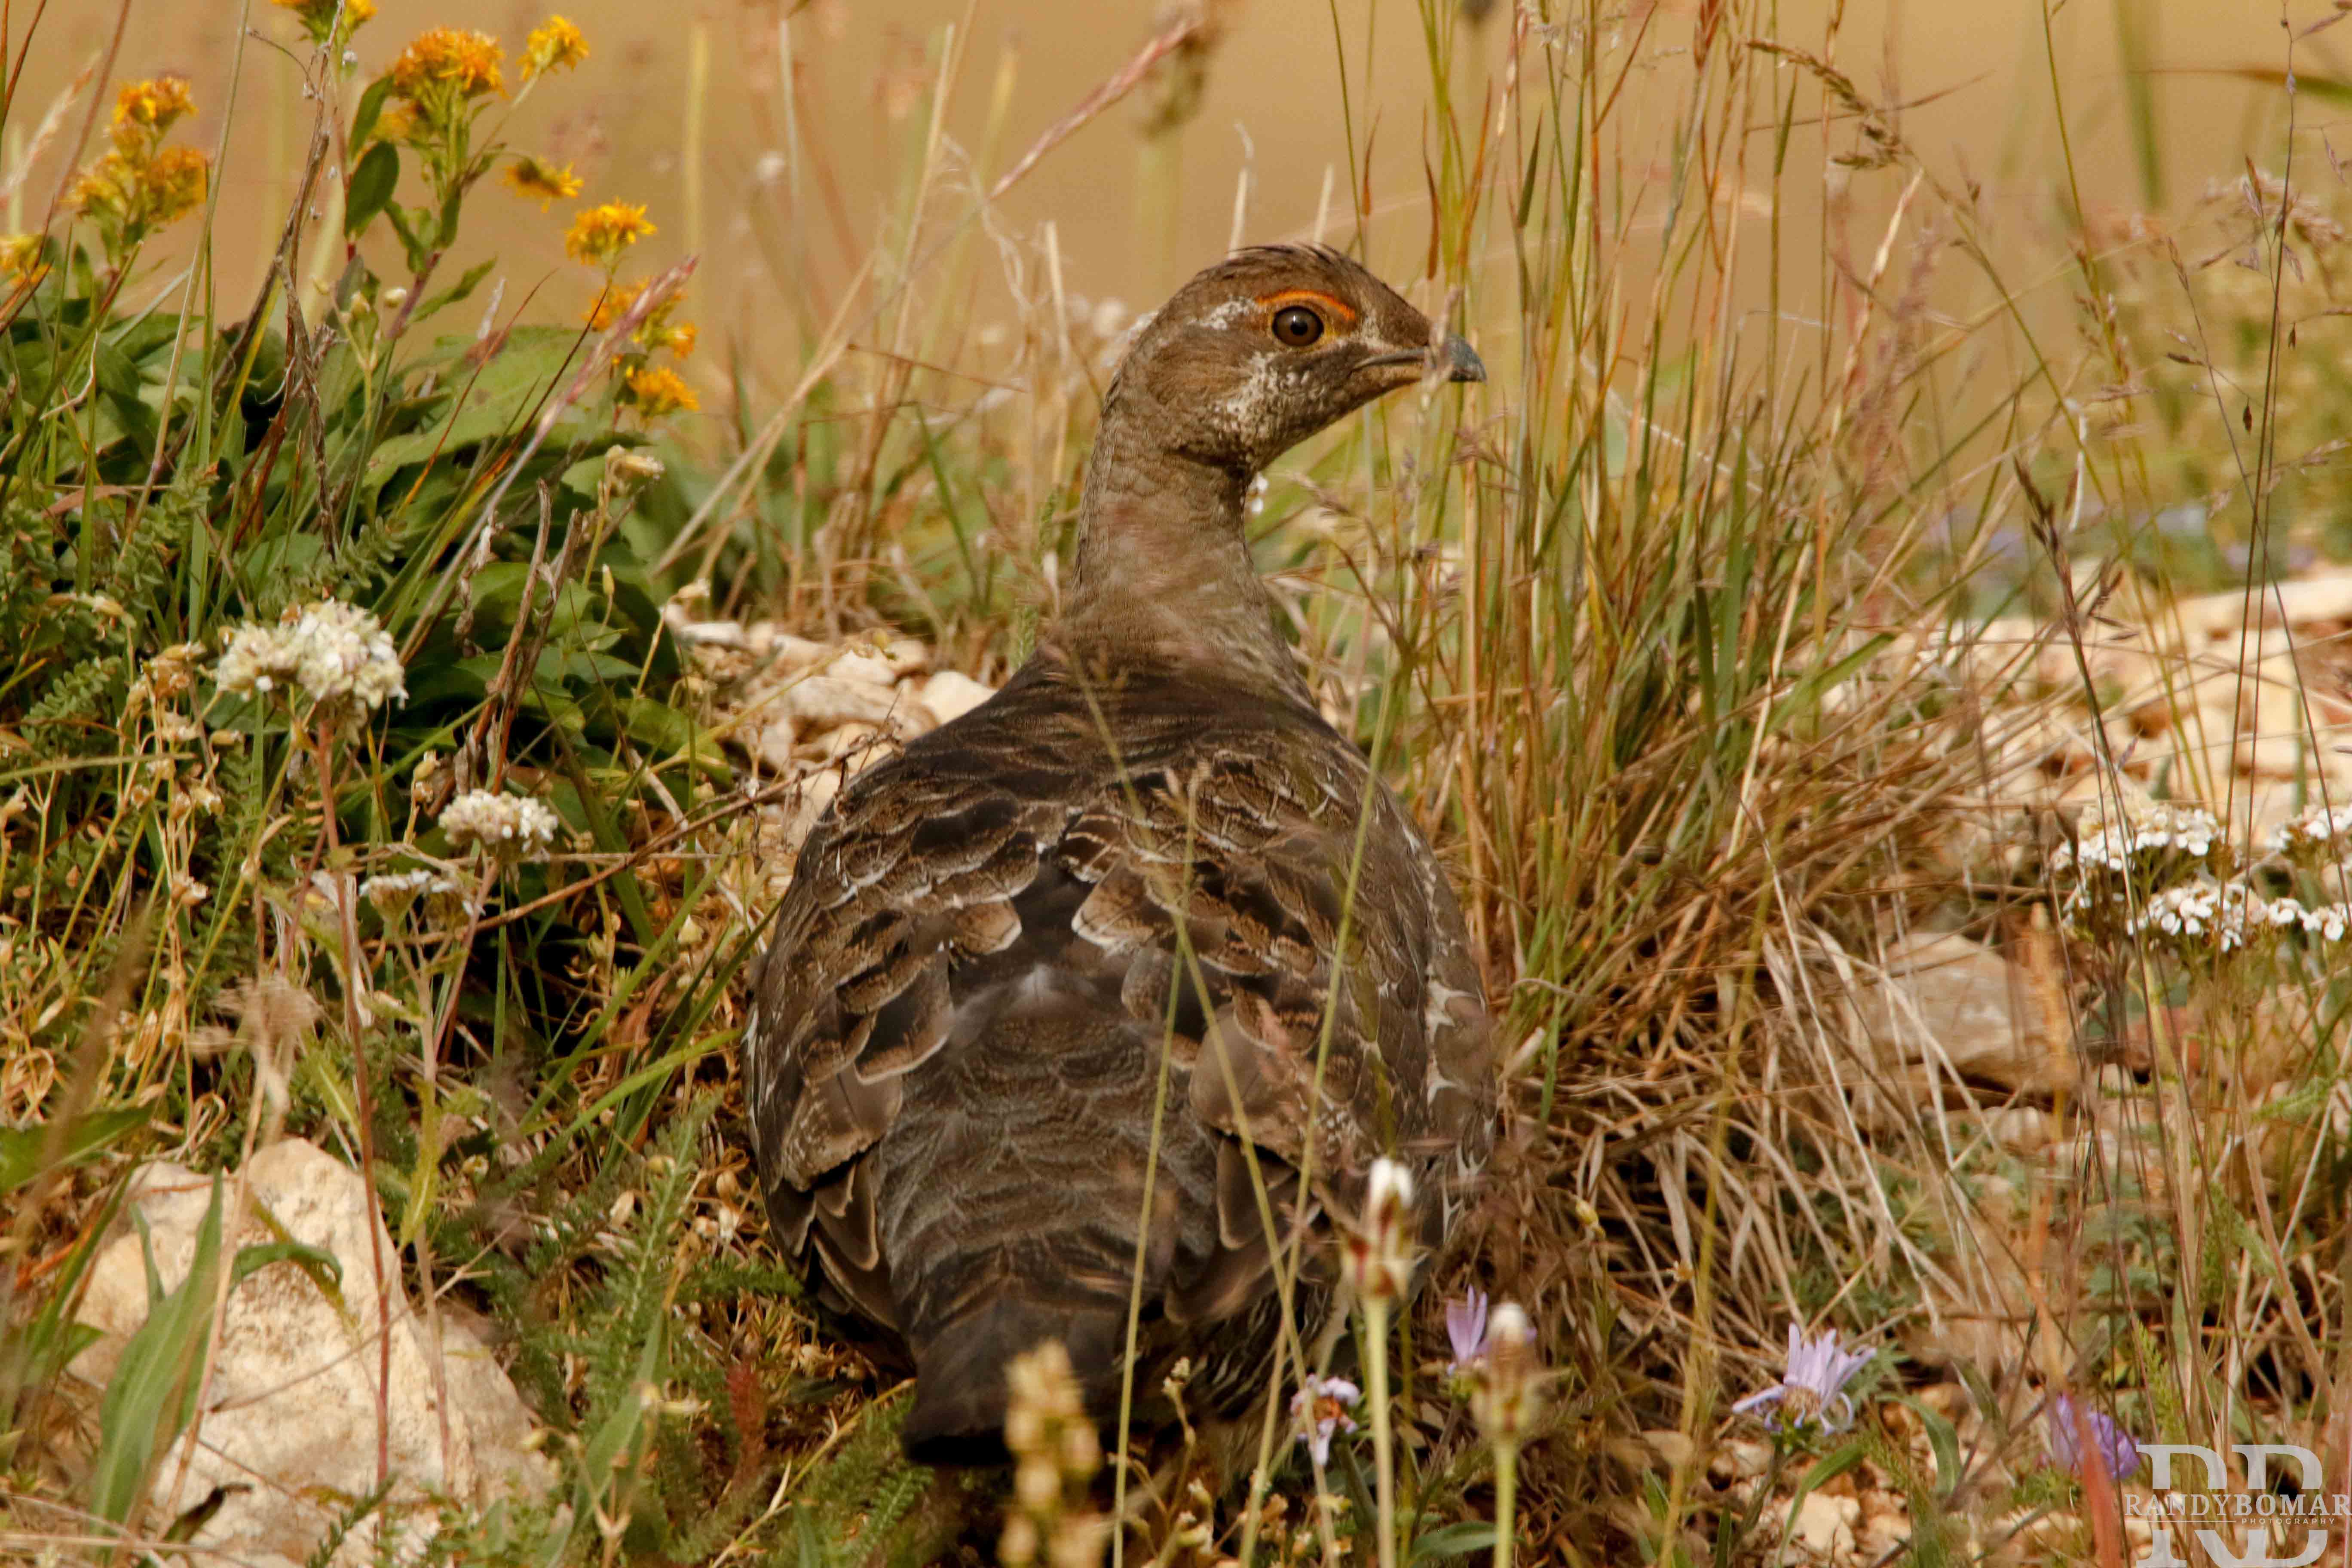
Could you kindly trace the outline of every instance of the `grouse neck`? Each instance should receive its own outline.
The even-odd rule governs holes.
[[[1190,672],[1315,707],[1291,649],[1276,629],[1276,605],[1251,560],[1244,527],[1247,473],[1182,456],[1153,442],[1131,420],[1112,416],[1098,435],[1083,487],[1074,572],[1056,635],[1066,652],[1110,676],[1153,667]]]

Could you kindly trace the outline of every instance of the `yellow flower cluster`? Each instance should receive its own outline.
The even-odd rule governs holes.
[[[522,65],[522,74],[526,82],[551,70],[574,68],[588,58],[588,46],[579,28],[566,17],[555,14],[528,37]]]
[[[495,38],[486,34],[446,26],[432,28],[411,42],[391,68],[392,91],[430,116],[436,111],[487,94],[505,92],[501,71],[505,53]]]
[[[684,301],[682,291],[671,294],[651,307],[631,331],[629,345],[621,360],[617,402],[649,419],[699,406],[694,394],[674,371],[647,364],[650,354],[665,351],[682,360],[692,353],[698,335],[695,324],[671,319]],[[593,330],[605,332],[623,323],[642,299],[648,285],[643,281],[628,284],[608,283],[584,318]]]
[[[373,0],[271,0],[274,5],[295,14],[314,40],[323,42],[334,32],[339,9],[341,16],[341,30],[338,42],[347,40],[357,28],[373,17],[377,10]]]
[[[12,287],[36,285],[49,268],[43,258],[44,236],[37,233],[26,233],[0,238],[0,272]]]
[[[608,201],[577,213],[563,239],[567,255],[586,265],[610,268],[628,247],[657,230],[646,218],[644,205]]]
[[[581,191],[582,181],[569,164],[559,166],[549,161],[527,154],[519,154],[507,165],[502,177],[521,196],[539,200],[543,212],[553,200],[572,198]]]
[[[118,147],[130,152],[144,138],[160,138],[176,121],[194,110],[185,79],[173,74],[126,84],[120,89],[112,120],[112,136]]]
[[[653,308],[633,333],[633,341],[648,352],[666,350],[680,359],[691,356],[698,333],[693,323],[670,320],[684,300],[682,291],[674,293]],[[593,331],[605,331],[625,317],[643,294],[646,283],[608,286],[587,313],[586,320]]]
[[[698,408],[698,400],[683,380],[669,369],[641,366],[625,372],[620,401],[647,418],[658,418],[677,411],[691,411]]]
[[[110,255],[121,256],[154,230],[201,206],[207,193],[208,164],[204,153],[188,147],[163,147],[163,140],[175,123],[194,110],[193,100],[184,78],[168,75],[124,84],[119,90],[110,132],[112,148],[78,177],[68,197],[75,211],[99,224]]]

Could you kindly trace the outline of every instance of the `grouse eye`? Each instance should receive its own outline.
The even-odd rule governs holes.
[[[1299,348],[1310,346],[1318,341],[1325,331],[1324,322],[1318,313],[1306,306],[1293,304],[1279,310],[1272,317],[1271,331],[1277,341],[1286,346]]]

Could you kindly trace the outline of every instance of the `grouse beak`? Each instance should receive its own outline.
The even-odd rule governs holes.
[[[1484,382],[1487,375],[1482,361],[1467,342],[1459,335],[1451,335],[1427,350],[1404,350],[1381,353],[1360,362],[1359,369],[1371,369],[1397,365],[1412,365],[1424,375],[1436,375],[1449,382]]]
[[[1486,373],[1483,362],[1469,343],[1460,334],[1449,335],[1440,346],[1431,350],[1432,370],[1444,369],[1445,380],[1457,383],[1486,382]]]

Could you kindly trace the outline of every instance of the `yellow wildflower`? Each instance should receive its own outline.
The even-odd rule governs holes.
[[[683,290],[674,293],[653,308],[635,328],[633,340],[649,350],[667,349],[681,360],[691,354],[698,331],[691,322],[671,322],[670,316],[685,302]],[[646,282],[616,284],[605,288],[584,318],[592,329],[604,331],[625,316],[645,290]]]
[[[394,102],[383,108],[371,132],[372,139],[390,142],[407,142],[415,139],[420,121],[415,110],[407,105]]]
[[[205,154],[192,148],[160,145],[172,126],[194,109],[185,79],[169,75],[121,85],[111,119],[112,148],[78,175],[67,196],[71,207],[98,225],[108,256],[118,258],[135,247],[152,229],[179,218],[203,203],[207,191],[208,167]]]
[[[548,71],[575,68],[588,58],[589,49],[581,30],[563,16],[554,15],[528,37],[521,72],[526,81]]]
[[[539,200],[543,212],[554,199],[567,199],[577,195],[583,184],[568,164],[560,167],[551,162],[526,154],[517,156],[505,169],[502,177],[520,195]]]
[[[99,220],[114,241],[134,243],[152,228],[171,223],[202,205],[207,191],[208,167],[205,154],[194,148],[163,148],[150,157],[130,157],[118,151],[106,153],[78,178],[67,199],[79,214]]]
[[[335,23],[338,8],[337,0],[272,0],[273,5],[295,13],[314,39],[325,40]],[[373,17],[376,12],[375,0],[343,0],[341,8],[342,19],[342,36],[346,38],[360,26]]]
[[[109,215],[128,218],[135,201],[139,180],[139,166],[119,152],[109,152],[77,177],[67,199],[79,214],[94,216]]]
[[[11,285],[36,285],[49,268],[42,259],[44,237],[37,233],[26,233],[0,239],[0,275],[5,275]]]
[[[449,27],[435,27],[412,41],[389,70],[394,91],[413,103],[421,103],[445,91],[461,100],[504,90],[500,69],[504,51],[493,37],[482,33]]]
[[[674,373],[666,369],[640,368],[629,371],[625,377],[625,400],[646,418],[657,418],[673,412],[697,409],[699,404],[692,390]]]
[[[609,267],[616,261],[621,252],[638,239],[657,231],[646,217],[644,205],[609,202],[581,211],[572,221],[565,237],[566,254],[585,264]]]
[[[133,127],[160,137],[173,123],[193,110],[194,106],[185,79],[173,74],[125,84],[120,89],[113,116],[114,126],[122,129]]]
[[[185,79],[167,74],[157,79],[124,83],[119,90],[110,132],[114,145],[122,153],[136,159],[159,142],[173,123],[193,110],[194,107]]]
[[[625,285],[615,283],[605,288],[584,317],[590,328],[600,331],[608,329],[630,309],[644,290],[646,284],[640,282]]]
[[[143,218],[152,225],[169,224],[203,204],[207,187],[207,162],[203,153],[184,146],[162,149],[142,172],[141,184],[147,202]]]

